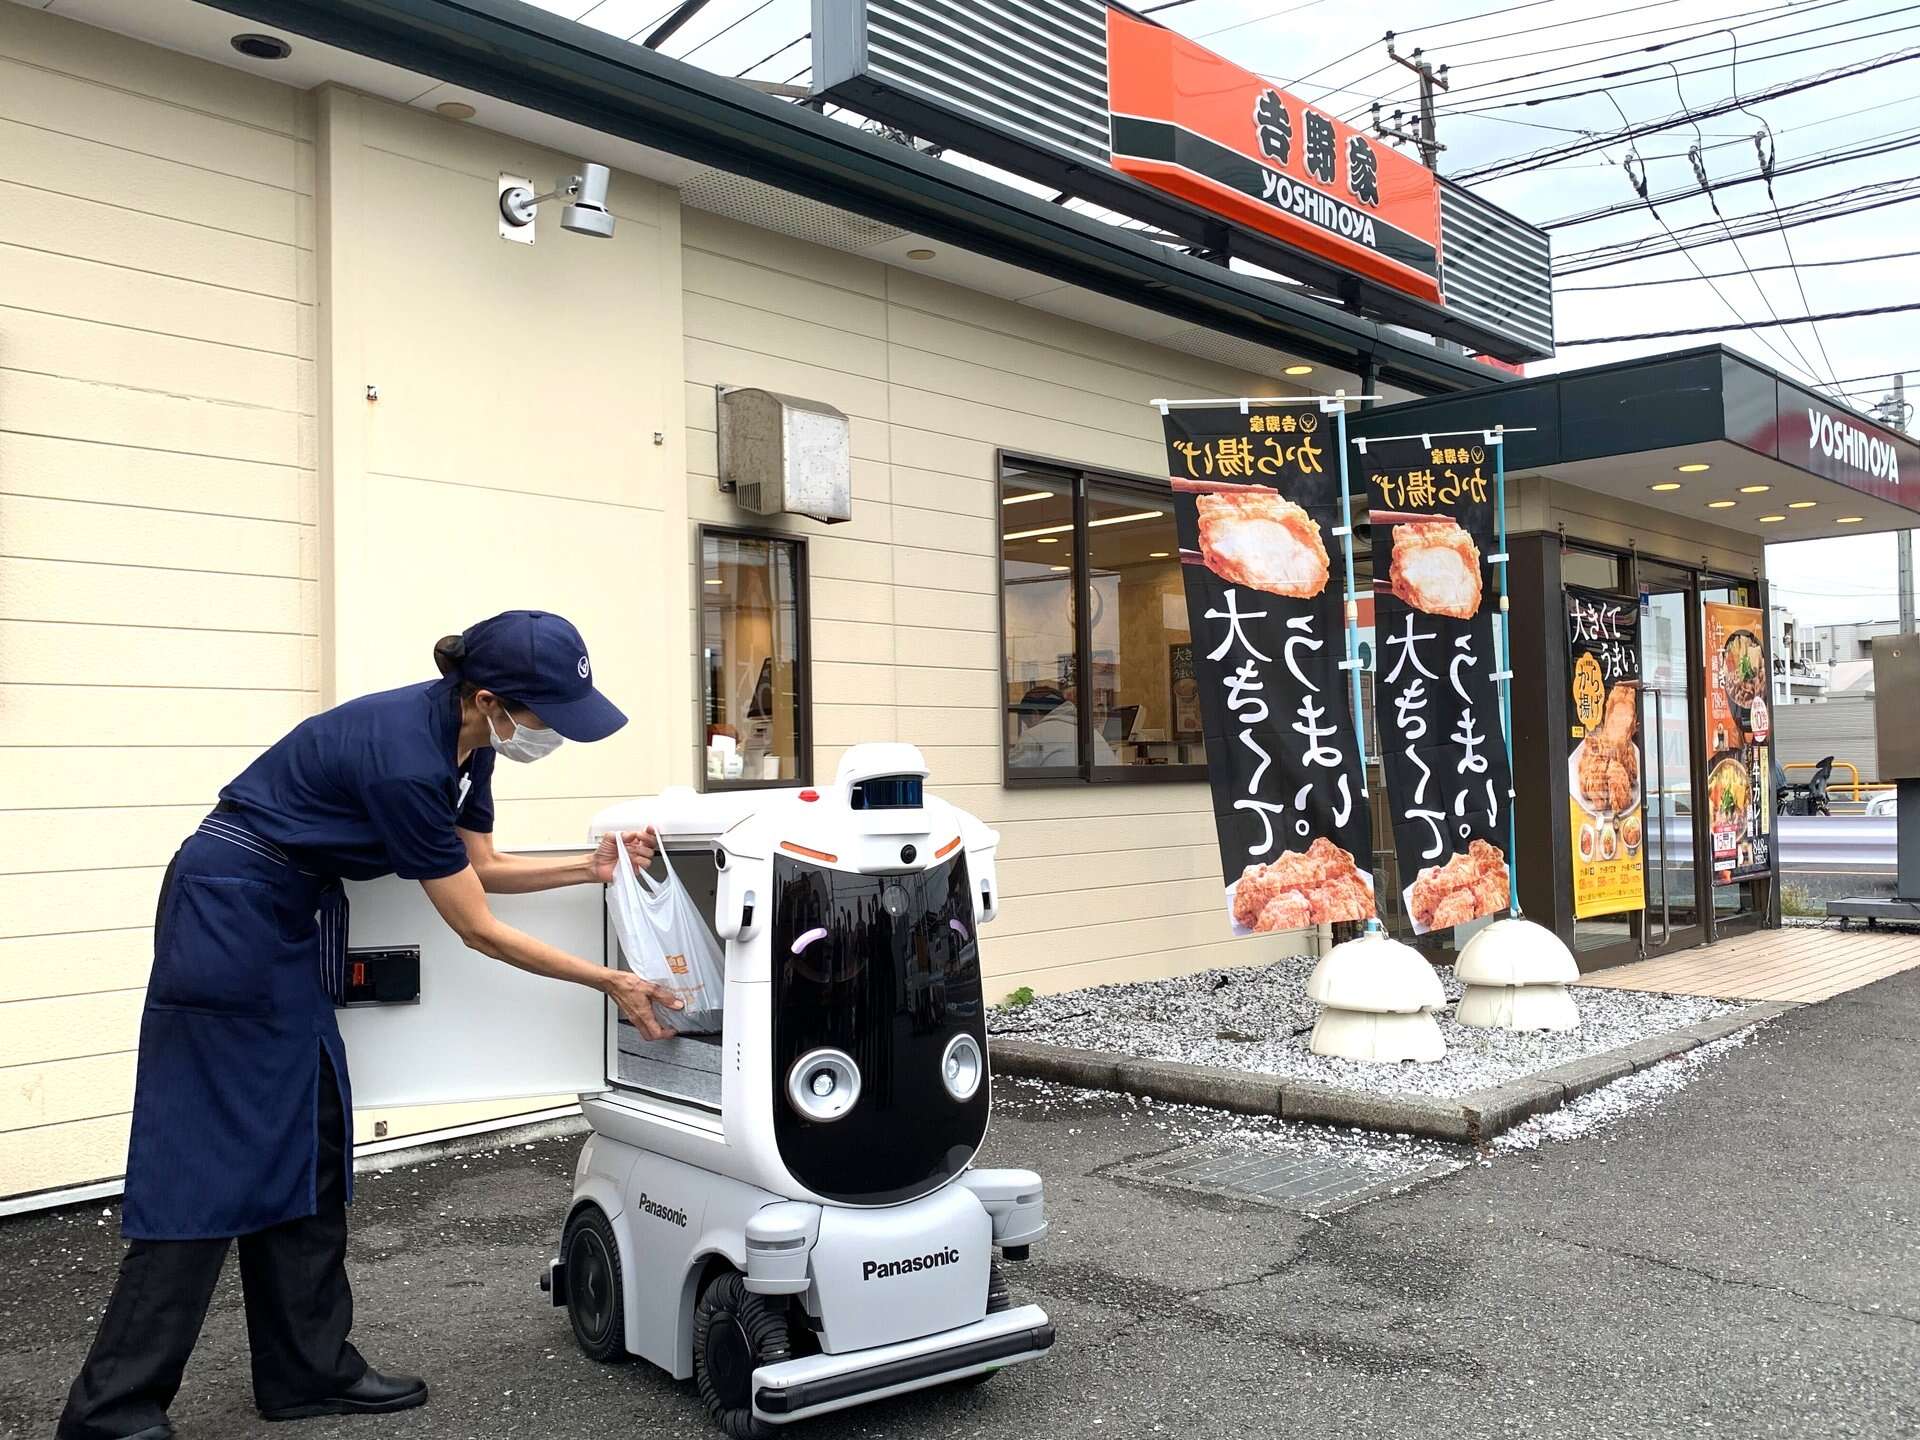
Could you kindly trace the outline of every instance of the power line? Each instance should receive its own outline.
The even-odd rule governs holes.
[[[1707,119],[1750,105],[1799,93],[1920,59],[1920,49],[1912,49],[1873,60],[1847,65],[1777,84],[1742,100],[1717,103],[1696,112],[1683,112],[1609,134],[1590,134],[1583,141],[1545,147],[1527,154],[1505,157],[1461,172],[1452,178],[1462,181],[1486,178],[1501,178],[1550,165],[1558,160],[1602,150],[1608,146]]]
[[[1240,21],[1230,25],[1203,32],[1191,38],[1201,40],[1214,36],[1286,16],[1325,3],[1327,0],[1304,0],[1304,3],[1269,12]]]
[[[1881,137],[1861,142],[1855,149],[1814,156],[1770,171],[1762,169],[1721,180],[1711,188],[1718,191],[1769,179],[1769,175],[1784,176],[1806,173],[1920,146],[1920,130],[1893,132],[1897,139]],[[1623,201],[1543,222],[1537,228],[1550,231],[1570,228],[1617,216],[1637,208],[1634,203]],[[1652,197],[1659,203],[1695,198],[1710,193],[1707,187],[1696,186],[1668,191]]]
[[[754,70],[776,58],[796,46],[811,39],[811,30],[779,47],[758,61],[737,73],[734,78],[738,79],[746,77]]]
[[[1920,301],[1890,305],[1758,321],[1746,321],[1736,325],[1705,326],[1652,332],[1572,339],[1556,339],[1556,345],[1562,347],[1674,338],[1706,334],[1756,330],[1795,324],[1855,318],[1920,310]]]
[[[1674,64],[1669,59],[1570,79],[1570,84],[1593,80],[1611,82],[1586,89],[1559,90],[1551,86],[1528,86],[1480,98],[1488,103],[1454,107],[1440,113],[1461,116],[1505,109],[1525,108],[1591,96],[1605,89],[1627,89],[1664,82],[1666,78],[1651,74],[1639,79],[1622,79]],[[1889,36],[1920,29],[1920,23],[1804,46],[1797,44],[1802,35],[1862,22],[1857,20],[1820,27],[1794,35],[1773,38],[1794,43],[1796,48],[1788,52],[1770,53],[1753,58],[1757,61],[1787,59],[1822,50],[1855,44],[1884,41]],[[1679,72],[1684,77],[1709,74],[1728,69],[1730,62],[1721,62]],[[1730,53],[1730,46],[1683,58],[1691,60]],[[1920,5],[1910,5],[1884,14],[1903,13],[1920,9]]]
[[[1811,5],[1802,0],[1786,0],[1781,3],[1719,17],[1718,21],[1692,35],[1663,43],[1678,44],[1715,34],[1729,22],[1751,20],[1759,25],[1772,22],[1753,18],[1768,15],[1780,16],[1781,11],[1805,12],[1826,8],[1849,0],[1823,0]],[[1664,8],[1662,4],[1643,5],[1576,18],[1513,33],[1478,37],[1448,43],[1450,55],[1477,45],[1506,42],[1520,35],[1609,19],[1651,8]],[[1516,61],[1574,50],[1592,49],[1619,37],[1604,37],[1510,55],[1506,59]],[[1552,69],[1566,69],[1628,57],[1642,52],[1641,47],[1622,51],[1590,56]],[[1680,29],[1695,29],[1707,23],[1701,20],[1690,21],[1641,31],[1640,36],[1654,35]],[[1468,93],[1529,76],[1523,75],[1463,87],[1459,93]],[[1398,97],[1410,88],[1403,84],[1381,97],[1382,101]],[[1384,67],[1353,83],[1359,84],[1393,68]],[[1552,73],[1544,69],[1529,74]]]
[[[1703,275],[1681,276],[1580,286],[1555,286],[1557,293],[1576,293],[1632,289],[1694,282],[1701,279],[1737,278],[1744,273],[1764,273],[1795,268],[1792,264],[1752,267],[1751,271],[1726,271]],[[1920,258],[1920,249],[1840,259],[1798,262],[1800,268],[1834,268],[1906,258]]]
[[[673,58],[684,62],[699,51],[768,8],[773,4],[775,0],[762,0],[760,3],[688,50]]]

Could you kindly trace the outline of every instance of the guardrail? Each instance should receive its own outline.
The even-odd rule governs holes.
[[[1834,815],[1825,817],[1775,816],[1775,834],[1783,872],[1868,874],[1892,876],[1896,869],[1896,817]],[[1649,866],[1658,860],[1663,844],[1670,863],[1687,864],[1692,860],[1692,823],[1687,816],[1649,818],[1645,857]]]

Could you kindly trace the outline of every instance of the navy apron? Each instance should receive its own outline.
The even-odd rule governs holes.
[[[142,1019],[122,1224],[128,1239],[200,1239],[243,1235],[315,1213],[321,1056],[330,1058],[344,1118],[348,1199],[352,1189],[352,1106],[346,1058],[332,1003],[343,977],[347,924],[345,895],[337,878],[307,872],[228,813],[214,812],[180,848],[166,871],[156,920],[154,961]]]

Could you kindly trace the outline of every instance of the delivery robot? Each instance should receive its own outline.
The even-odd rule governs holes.
[[[595,836],[655,827],[668,858],[724,943],[724,1004],[718,1034],[646,1042],[624,1019],[608,1027],[608,1088],[581,1101],[593,1133],[579,1156],[565,1232],[542,1282],[587,1354],[605,1362],[636,1355],[697,1386],[719,1428],[732,1437],[771,1435],[776,1426],[913,1390],[982,1378],[1048,1351],[1055,1329],[1038,1306],[1014,1306],[995,1255],[1021,1261],[1046,1230],[1042,1181],[1031,1171],[969,1168],[988,1130],[990,1086],[977,926],[996,915],[995,834],[972,816],[924,792],[927,765],[912,745],[853,746],[830,787],[700,794],[680,789],[606,809],[592,823]],[[624,963],[610,937],[607,963]]]

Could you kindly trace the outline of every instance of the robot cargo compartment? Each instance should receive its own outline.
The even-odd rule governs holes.
[[[658,1041],[647,1041],[624,1019],[618,1024],[615,1083],[620,1087],[634,1089],[684,1103],[692,1103],[719,1114],[722,1103],[721,1051],[719,1035],[676,1037]]]

